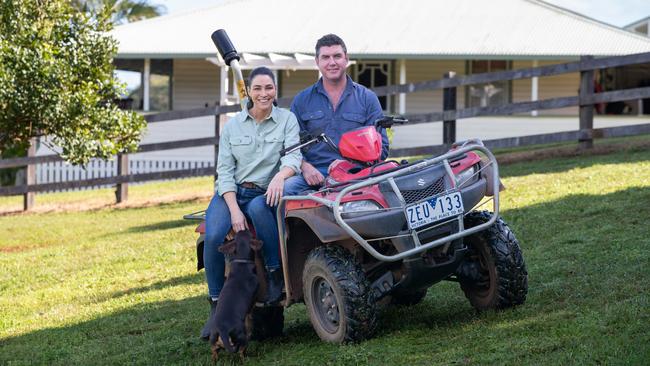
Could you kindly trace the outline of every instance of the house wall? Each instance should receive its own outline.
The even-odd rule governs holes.
[[[218,67],[204,60],[175,59],[174,63],[173,80],[173,110],[179,110],[197,108],[213,105],[219,100],[219,71]],[[466,64],[465,60],[406,60],[406,77],[407,83],[411,83],[443,78],[443,74],[448,71],[455,71],[458,76],[465,75]],[[579,72],[561,75],[539,78],[539,100],[544,99],[577,95],[579,84]],[[314,70],[304,70],[288,71],[280,71],[280,97],[286,97],[293,96],[303,89],[317,80],[318,72]],[[409,93],[406,97],[406,112],[410,114],[442,111],[442,90]],[[531,101],[531,78],[512,81],[512,102]],[[539,115],[578,115],[578,106],[560,109],[539,111]],[[457,95],[457,106],[462,109],[465,105],[465,93],[464,88],[459,88]],[[513,69],[527,68],[532,67],[532,61],[513,61]],[[539,66],[561,63],[565,61],[540,61]],[[395,84],[399,79],[399,70],[395,66],[393,79]],[[398,106],[394,101],[393,106],[396,111]]]
[[[465,75],[465,60],[406,60],[406,79],[407,83],[411,83],[425,81],[435,79],[435,80],[442,79],[444,74],[449,71],[455,71],[457,76]],[[436,112],[442,111],[442,90],[437,90],[433,91],[425,91],[406,94],[406,113],[410,114]],[[459,90],[457,94],[457,105],[462,108],[465,104],[465,91]],[[395,72],[397,76],[395,78],[397,84],[399,80],[399,70],[396,68]]]
[[[461,60],[438,61],[428,60],[407,60],[406,65],[408,83],[442,78],[443,74],[447,71],[456,71],[458,75],[464,75],[465,71],[465,62]],[[281,84],[280,89],[282,97],[293,96],[309,85],[315,82],[318,78],[318,72],[310,70],[301,70],[297,71],[283,71],[281,74]],[[436,91],[420,92],[407,94],[406,99],[406,113],[424,113],[442,110],[442,90]],[[457,101],[459,106],[464,105],[464,93],[459,92]],[[393,81],[396,84],[399,79],[399,71],[396,66],[393,71],[394,72]],[[392,103],[395,110],[397,109],[396,101]]]
[[[280,97],[292,97],[294,96],[303,89],[317,81],[319,76],[317,71],[313,70],[299,70],[293,71],[289,70],[281,71],[279,76],[280,80]]]
[[[465,76],[466,66],[465,60],[406,60],[407,83],[442,79],[445,72],[450,71],[455,71],[457,76]],[[579,86],[579,73],[566,74],[539,78],[538,87],[538,100],[568,96],[576,96]],[[425,113],[435,111],[442,111],[442,90],[419,92],[407,94],[406,101],[406,113]],[[512,81],[512,102],[531,101],[531,78]],[[560,109],[539,111],[539,115],[578,115],[578,106]],[[465,93],[464,88],[459,88],[457,95],[457,104],[459,108],[465,108]],[[528,68],[532,67],[532,61],[513,61],[513,69]],[[539,61],[537,65],[542,66],[563,63],[568,61],[557,60],[559,61]],[[399,74],[397,68],[394,73]]]
[[[570,96],[577,96],[579,87],[580,76],[578,72],[539,78],[538,85],[538,100]],[[532,79],[528,78],[526,79],[514,80],[512,86],[512,102],[523,102],[531,100],[531,89]],[[559,109],[545,110],[538,111],[539,115],[578,115],[579,106]],[[533,61],[513,61],[513,69],[520,69],[533,67]],[[539,61],[538,66],[566,63],[567,61]]]
[[[197,59],[175,59],[173,63],[173,85],[172,100],[173,110],[180,110],[202,108],[208,106],[212,106],[219,101],[220,75],[219,67],[205,60]]]

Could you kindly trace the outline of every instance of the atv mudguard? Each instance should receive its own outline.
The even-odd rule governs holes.
[[[315,208],[296,210],[291,210],[286,214],[285,219],[290,218],[297,218],[306,223],[322,243],[327,243],[346,239],[351,237],[342,228],[337,225],[330,210],[326,206],[315,207]]]

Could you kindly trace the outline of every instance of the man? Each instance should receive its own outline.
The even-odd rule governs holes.
[[[383,116],[382,108],[376,95],[364,86],[354,82],[345,72],[349,60],[346,47],[342,39],[334,34],[328,34],[319,39],[316,44],[316,63],[322,76],[315,84],[303,90],[295,97],[290,110],[296,115],[302,132],[307,132],[313,135],[323,132],[338,145],[342,134],[359,127],[373,125],[375,121]],[[316,189],[323,184],[329,166],[335,159],[342,159],[340,154],[323,142],[310,147],[304,154],[301,167],[302,175],[290,178],[285,182],[284,195],[296,195],[308,189]],[[388,156],[388,138],[384,129],[382,135],[382,160]]]

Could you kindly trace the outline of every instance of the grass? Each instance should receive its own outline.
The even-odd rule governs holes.
[[[516,163],[500,167],[507,189],[502,196],[502,214],[519,238],[529,270],[529,293],[525,305],[501,312],[475,313],[455,283],[445,282],[432,287],[424,302],[413,307],[387,307],[380,312],[380,326],[374,338],[359,344],[340,346],[322,343],[312,330],[303,304],[287,308],[284,338],[251,344],[247,365],[312,365],[459,364],[465,365],[504,364],[645,364],[650,357],[650,309],[649,305],[650,261],[650,151],[645,147],[623,142],[628,148],[606,155],[581,155]],[[180,219],[183,214],[206,207],[206,199],[182,201],[188,191],[211,191],[210,182],[199,179],[131,187],[131,197],[145,205],[129,208],[97,204],[100,209],[3,215],[0,223],[0,364],[210,364],[208,346],[196,337],[208,311],[203,273],[196,273],[193,224]],[[36,196],[40,203],[60,207],[66,200],[94,199],[98,191],[85,191],[62,198],[55,195]],[[221,364],[238,364],[238,358],[225,356]],[[154,204],[166,197],[182,200],[164,204]],[[0,207],[9,207],[3,198]]]

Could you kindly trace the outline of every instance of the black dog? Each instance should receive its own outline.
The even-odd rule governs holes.
[[[232,257],[229,273],[219,297],[216,310],[215,321],[212,325],[210,340],[212,347],[212,360],[217,361],[218,351],[223,348],[232,353],[239,352],[243,360],[244,353],[250,337],[250,314],[255,301],[259,285],[259,281],[256,271],[254,258],[256,253],[262,248],[262,242],[252,238],[252,234],[247,230],[237,232],[234,240],[224,244],[218,250]]]

